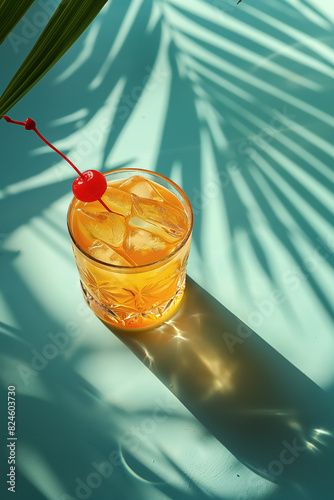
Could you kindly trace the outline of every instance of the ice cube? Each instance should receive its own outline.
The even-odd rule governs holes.
[[[133,216],[128,218],[127,222],[130,227],[135,228],[142,229],[148,231],[153,234],[160,237],[166,242],[176,244],[178,240],[178,236],[174,234],[172,235],[162,228],[159,224],[146,221],[137,216]]]
[[[89,211],[86,209],[79,209],[80,214],[79,218],[81,225],[80,231],[87,235],[90,240],[102,240],[106,243],[114,247],[122,247],[125,236],[126,230],[125,220],[123,216],[104,211],[99,213],[95,211]]]
[[[126,258],[105,243],[99,240],[95,240],[92,245],[88,249],[88,253],[95,258],[101,261],[106,263],[111,264],[122,266],[131,266],[135,263],[131,260]]]
[[[108,185],[107,189],[102,198],[102,201],[104,201],[110,210],[120,215],[126,216],[130,215],[132,202],[131,201],[131,194],[114,187]]]
[[[145,230],[136,228],[130,230],[128,237],[125,242],[124,248],[128,256],[134,259],[139,264],[144,264],[158,260],[166,255],[171,248],[167,243],[158,236],[155,235]]]
[[[186,214],[176,207],[166,201],[162,202],[155,200],[148,200],[132,194],[132,211],[131,213],[132,217],[138,217],[160,228],[160,229],[176,239],[180,239],[185,235],[187,227],[187,219]]]
[[[129,193],[134,194],[138,196],[143,198],[152,199],[160,201],[164,201],[163,197],[162,197],[158,191],[154,186],[152,182],[140,176],[136,175],[128,179],[121,184],[119,188]]]

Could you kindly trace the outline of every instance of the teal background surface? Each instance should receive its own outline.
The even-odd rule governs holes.
[[[334,365],[333,236],[334,10],[331,0],[245,0],[237,6],[233,0],[115,0],[109,2],[78,42],[8,114],[12,119],[34,118],[40,131],[83,171],[92,167],[103,172],[118,167],[146,168],[168,176],[183,188],[194,207],[195,223],[188,272],[191,279],[183,313],[166,329],[166,346],[155,347],[149,339],[118,338],[106,329],[84,304],[66,225],[67,208],[71,199],[72,169],[30,132],[1,120],[0,239],[1,472],[1,496],[8,497],[3,471],[7,474],[6,423],[7,386],[17,386],[17,499],[175,500],[212,498],[226,500],[270,499],[325,500],[332,498]],[[57,1],[37,1],[0,48],[0,89],[1,93],[35,42]],[[305,450],[281,454],[298,436]],[[294,462],[282,462],[286,456]]]

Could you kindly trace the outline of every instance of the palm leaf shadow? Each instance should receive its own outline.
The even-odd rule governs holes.
[[[280,237],[291,256],[307,277],[309,284],[329,315],[333,316],[333,308],[316,277],[308,273],[301,254],[278,215],[268,218],[268,203],[262,189],[249,174],[254,169],[265,175],[257,161],[262,156],[271,164],[273,169],[296,194],[296,198],[301,197],[325,221],[330,224],[332,219],[331,210],[323,200],[310,187],[310,183],[306,187],[298,174],[303,169],[325,189],[329,188],[330,178],[318,169],[319,165],[326,168],[330,160],[326,147],[316,150],[299,137],[299,142],[304,148],[293,148],[293,140],[299,123],[316,123],[328,134],[331,118],[325,98],[329,88],[329,76],[333,71],[328,60],[325,42],[312,50],[305,38],[305,47],[301,41],[301,25],[304,32],[317,32],[321,40],[326,40],[327,31],[305,18],[297,30],[284,30],[279,26],[276,31],[278,41],[282,46],[282,54],[275,57],[275,65],[265,58],[272,53],[256,39],[261,30],[272,44],[277,44],[268,15],[255,19],[256,8],[246,9],[240,16],[241,20],[250,19],[246,12],[251,11],[252,23],[249,38],[247,28],[241,35],[234,19],[226,31],[222,31],[219,19],[203,19],[189,4],[185,7],[173,2],[171,6],[174,18],[183,18],[186,29],[182,32],[181,21],[177,21],[173,34],[178,53],[183,53],[184,71],[194,100],[198,98],[198,86],[210,107],[217,112],[229,145],[236,151],[234,157],[241,166],[241,177],[253,194],[263,215],[267,219],[273,233]],[[240,190],[235,190],[239,179],[234,179],[223,193],[224,202],[229,224],[231,239],[238,227],[243,229],[263,271],[273,283],[277,285],[266,249],[258,238],[250,221],[248,209]],[[321,235],[306,218],[296,201],[287,198],[280,183],[272,187],[283,203],[288,204],[293,218],[302,229],[311,245],[321,244],[326,247]],[[288,101],[288,113],[294,118],[282,117],[282,126],[275,136],[268,134],[264,144],[256,144],[255,140],[270,123],[276,111],[284,116],[285,97]],[[227,40],[232,43],[237,42],[263,59],[263,65],[256,68],[255,77],[247,77],[247,73],[252,73],[253,64],[245,63],[244,56],[237,53],[234,45],[229,45],[232,50],[229,54]],[[240,287],[244,290],[248,288],[241,262],[236,253],[234,264],[235,274],[239,277]],[[230,157],[231,151],[216,151],[216,165]],[[285,92],[287,70],[296,75],[296,82]],[[247,122],[247,136],[240,130],[239,123]],[[286,167],[286,157],[281,153],[283,143],[290,165]],[[207,127],[214,145],[213,127]],[[213,41],[208,42],[212,33],[216,35],[216,47]],[[254,158],[248,156],[248,151],[255,150]],[[318,92],[322,85],[326,89],[324,94]],[[332,266],[332,258],[327,258],[327,264]],[[242,71],[239,68],[241,58],[243,62]],[[308,67],[307,78],[302,77]],[[199,176],[195,176],[195,183],[199,183]],[[203,179],[205,166],[201,165]],[[253,116],[255,120],[249,120],[247,115]],[[194,123],[192,115],[188,123]],[[215,66],[219,59],[224,62]],[[286,21],[282,14],[280,22]],[[224,81],[230,85],[222,87]],[[164,156],[162,146],[160,158]],[[171,95],[170,108],[173,108]],[[284,127],[287,121],[291,126]],[[262,128],[257,127],[260,121]]]
[[[179,50],[174,41],[171,41],[168,48],[169,61],[172,74],[172,78],[170,92],[170,98],[161,141],[159,154],[157,160],[157,170],[168,177],[171,177],[172,169],[176,162],[181,166],[182,179],[182,183],[191,202],[194,195],[199,188],[201,182],[200,141],[199,127],[189,126],[190,125],[199,122],[193,97],[193,93],[190,82],[179,74]],[[200,214],[195,219],[194,231],[194,238],[198,243],[201,229]]]
[[[141,97],[145,91],[145,82],[151,74],[151,72],[156,60],[159,48],[161,36],[161,25],[159,22],[152,31],[149,37],[142,37],[145,42],[140,45],[140,49],[145,55],[145,60],[146,66],[133,64],[130,73],[129,69],[123,75],[116,73],[119,80],[125,78],[125,84],[123,88],[117,104],[115,108],[113,124],[107,139],[104,152],[103,165],[105,164],[109,155],[117,140],[120,136],[127,122],[131,117]],[[122,49],[115,60],[115,65],[120,64],[119,61],[126,56]],[[109,73],[114,73],[111,67],[105,79],[109,88],[111,76],[109,78]],[[145,11],[145,24],[146,26],[150,13]],[[134,23],[132,30],[136,30],[137,24]],[[142,23],[143,21],[139,19],[136,23]]]

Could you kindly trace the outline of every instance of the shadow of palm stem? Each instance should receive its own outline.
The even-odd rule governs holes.
[[[287,488],[292,488],[319,495],[320,490],[325,496],[332,490],[334,481],[330,471],[333,465],[334,447],[333,409],[325,392],[321,389],[204,290],[188,277],[186,292],[181,307],[174,317],[160,326],[138,331],[123,331],[109,327],[150,369],[176,396],[210,432],[242,462],[262,476]]]

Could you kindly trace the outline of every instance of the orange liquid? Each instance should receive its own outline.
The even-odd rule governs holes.
[[[88,254],[94,246],[95,235],[84,229],[87,216],[83,211],[88,208],[102,218],[105,230],[108,219],[105,209],[97,202],[87,204],[74,199],[71,205],[69,213],[69,227],[73,238],[77,245],[72,245],[81,280],[82,288],[86,301],[100,319],[109,324],[118,327],[132,328],[145,327],[164,320],[174,312],[183,295],[185,285],[186,267],[190,246],[190,236],[184,245],[182,241],[188,230],[190,223],[183,204],[175,195],[159,184],[151,182],[159,195],[164,199],[163,203],[168,209],[168,214],[173,214],[173,206],[177,209],[182,216],[181,234],[179,238],[168,237],[162,244],[159,237],[154,237],[158,242],[153,251],[146,247],[144,234],[147,232],[136,228],[133,231],[140,231],[142,237],[137,241],[143,244],[141,248],[127,248],[125,243],[114,248],[120,263],[124,258],[133,265],[120,267],[112,265],[94,260],[85,255],[78,247]],[[107,193],[101,198],[112,210],[116,210],[112,204],[114,199]],[[119,188],[125,179],[108,183],[108,188]],[[117,215],[115,220],[126,221],[127,229],[131,216]],[[103,241],[106,241],[107,235],[103,234]],[[150,200],[146,200],[146,205],[150,204]],[[124,241],[129,241],[127,236]]]

